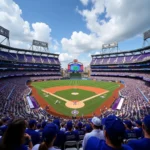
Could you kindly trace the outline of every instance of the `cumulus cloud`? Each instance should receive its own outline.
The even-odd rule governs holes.
[[[12,0],[0,0],[0,21],[0,25],[4,27],[9,30],[10,30],[10,36],[11,44],[12,46],[25,47],[25,48],[29,46],[28,45],[27,43],[31,43],[33,39],[34,39],[47,42],[50,44],[51,40],[51,35],[50,37],[51,29],[47,24],[40,22],[33,23],[31,24],[27,21],[26,21],[21,17],[22,13],[22,11],[16,3]]]
[[[73,56],[68,54],[69,53],[60,53],[59,58],[59,59],[61,62],[65,62],[72,61],[73,60]]]
[[[102,44],[98,37],[97,38],[95,34],[89,34],[89,35],[85,33],[81,32],[83,31],[78,32],[74,31],[76,32],[73,32],[71,37],[70,39],[64,38],[61,40],[61,44],[62,44],[64,50],[66,50],[71,53],[75,54],[79,54],[86,51],[93,50],[101,48],[101,44]]]
[[[101,49],[102,43],[118,42],[134,37],[142,33],[146,30],[150,28],[150,18],[149,20],[150,13],[149,8],[150,4],[150,0],[145,0],[141,1],[139,0],[135,0],[132,4],[130,0],[91,0],[89,1],[93,4],[92,5],[90,9],[79,10],[77,9],[78,13],[84,18],[87,28],[90,32],[90,34],[83,33],[82,31],[78,32],[74,31],[69,39],[65,38],[63,38],[61,42],[62,44],[63,49],[64,49],[70,52],[79,53],[89,52],[89,51]]]
[[[82,4],[86,6],[88,4],[89,0],[80,0]]]

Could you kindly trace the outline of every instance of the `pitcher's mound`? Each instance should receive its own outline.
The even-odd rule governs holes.
[[[78,95],[80,93],[74,92],[70,94],[74,95]]]
[[[66,104],[66,107],[76,109],[84,107],[85,104],[81,101],[75,100],[71,101],[66,102],[65,106]]]

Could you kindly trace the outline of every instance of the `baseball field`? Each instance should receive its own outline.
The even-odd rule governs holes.
[[[93,113],[97,114],[98,115],[103,110],[110,107],[111,105],[118,96],[118,92],[121,88],[121,84],[120,83],[112,82],[96,81],[90,80],[55,80],[51,81],[33,82],[32,82],[30,86],[32,87],[32,94],[36,99],[40,105],[40,106],[44,108],[47,106],[49,111],[58,115],[65,116],[74,116],[72,115],[81,116],[88,116],[93,115]]]

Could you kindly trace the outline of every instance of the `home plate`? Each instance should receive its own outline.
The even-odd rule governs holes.
[[[78,95],[80,93],[74,92],[70,94],[74,95]]]

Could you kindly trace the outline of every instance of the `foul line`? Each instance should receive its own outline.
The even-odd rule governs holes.
[[[53,96],[66,102],[70,101],[66,99],[56,95],[51,93],[44,90],[41,90],[44,92]]]
[[[81,100],[79,101],[81,102],[85,102],[99,96],[109,92],[110,91],[105,91],[105,92],[98,94],[88,98]],[[59,96],[52,93],[48,92],[44,90],[42,90],[42,91],[55,97],[66,102],[71,101],[69,100],[68,100]],[[113,86],[109,88],[106,90],[110,89],[109,90],[113,88],[114,87],[119,87],[121,85],[117,86],[116,85],[114,86]]]
[[[83,100],[80,101],[85,102],[99,96],[104,94],[108,92],[109,91],[105,91],[105,92],[95,95],[91,97],[87,98]]]

